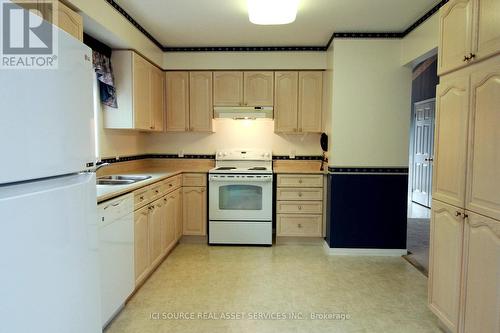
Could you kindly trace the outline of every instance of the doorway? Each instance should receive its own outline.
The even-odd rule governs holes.
[[[412,162],[411,200],[416,203],[428,208],[431,208],[432,192],[432,181],[434,138],[435,104],[435,98],[430,99],[414,103],[414,121]]]
[[[407,243],[408,255],[404,257],[424,274],[427,275],[429,262],[430,214],[430,209],[432,205],[432,180],[433,164],[435,107],[436,87],[439,81],[437,74],[437,57],[434,55],[415,66],[413,70],[412,82],[411,115],[409,158],[408,212],[407,229]]]

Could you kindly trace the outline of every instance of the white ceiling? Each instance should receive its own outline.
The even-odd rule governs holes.
[[[325,46],[333,32],[402,32],[440,1],[438,0],[300,0],[297,18],[294,23],[280,26],[260,26],[249,23],[246,7],[246,0],[114,0],[123,8],[141,25],[159,41],[164,45],[170,47],[214,46]]]

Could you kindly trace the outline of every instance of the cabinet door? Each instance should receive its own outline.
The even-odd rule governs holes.
[[[459,314],[460,307],[461,277],[463,241],[464,224],[463,219],[464,211],[453,206],[449,205],[433,200],[432,207],[430,234],[429,280],[429,304],[431,309],[446,326],[453,332],[458,332]]]
[[[476,21],[475,25],[474,48],[473,54],[474,52],[479,60],[494,54],[500,53],[500,1],[496,0],[477,0],[476,15],[475,17]]]
[[[189,72],[190,79],[189,86],[189,106],[190,110],[189,115],[190,131],[198,131],[211,132],[212,130],[213,108],[212,95],[212,72]]]
[[[189,77],[188,72],[167,72],[165,81],[166,97],[166,131],[185,131],[189,130]]]
[[[465,184],[467,145],[467,138],[469,99],[469,81],[467,76],[449,80],[443,79],[437,89],[437,95],[435,133],[434,166],[432,197],[459,207],[464,207],[465,193]]]
[[[465,273],[465,285],[464,333],[500,333],[500,225],[500,221],[493,220],[471,212],[467,212],[468,216],[465,233],[465,237],[466,251],[464,269]]]
[[[183,210],[184,202],[183,197],[183,193],[182,189],[179,188],[173,192],[175,205],[175,230],[176,240],[178,240],[182,237],[183,233],[183,215],[184,217]]]
[[[274,102],[274,73],[270,71],[266,72],[244,72],[244,106],[273,106]]]
[[[150,95],[151,101],[151,110],[150,108],[151,116],[151,124],[152,130],[157,131],[163,131],[164,115],[164,76],[163,71],[152,65],[151,66],[150,80],[151,91]]]
[[[222,71],[220,72],[214,72],[213,75],[214,102],[214,106],[243,106],[243,72],[233,71]]]
[[[139,55],[132,53],[133,61],[133,102],[134,124],[134,129],[147,130],[151,130],[150,106],[151,99],[150,96],[150,70],[151,64]]]
[[[135,274],[136,285],[140,283],[146,276],[149,272],[149,207],[147,206],[136,211],[134,217],[134,252]]]
[[[162,222],[164,210],[163,209],[163,200],[159,199],[151,204],[150,209],[149,232],[149,241],[150,249],[149,262],[151,267],[154,267],[158,264],[162,257],[162,239],[161,235],[162,229]]]
[[[65,5],[59,1],[57,7],[57,16],[58,20],[57,24],[60,28],[76,38],[81,41],[83,41],[83,21],[82,16]]]
[[[471,76],[471,109],[469,139],[469,145],[467,202],[466,207],[470,210],[500,220],[500,58],[497,57],[480,64],[480,69]]]
[[[449,71],[466,65],[467,63],[463,58],[471,52],[472,18],[473,0],[452,0],[440,9],[440,28],[438,60],[438,74],[442,74]]]
[[[175,243],[176,239],[176,201],[175,192],[164,198],[165,208],[165,227],[162,233],[164,237],[163,244],[163,248],[165,252],[169,251]]]
[[[274,112],[275,132],[285,132],[283,133],[296,132],[298,129],[298,72],[275,72],[275,99]]]
[[[202,236],[206,235],[207,212],[206,195],[206,187],[183,187],[183,235],[198,235]]]
[[[322,132],[322,112],[323,106],[322,101],[323,87],[322,83],[323,79],[323,73],[318,71],[311,72],[299,72],[299,81],[298,114],[299,132]]]
[[[63,30],[77,39],[83,42],[83,21],[82,16],[64,4],[59,1],[54,2],[50,1],[48,2],[38,1],[38,8],[42,14],[45,19],[56,25]],[[53,2],[55,6],[53,14],[57,17],[56,21],[52,16],[52,6]]]

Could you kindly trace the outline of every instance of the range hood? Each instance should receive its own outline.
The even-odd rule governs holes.
[[[214,107],[214,117],[219,118],[242,119],[249,119],[268,118],[273,119],[273,107]]]

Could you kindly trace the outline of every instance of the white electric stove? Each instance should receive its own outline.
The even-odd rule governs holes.
[[[209,170],[209,244],[235,244],[272,245],[272,184],[273,180],[272,167],[272,155],[270,151],[254,150],[230,150],[226,151],[218,151],[216,155],[216,168]]]

